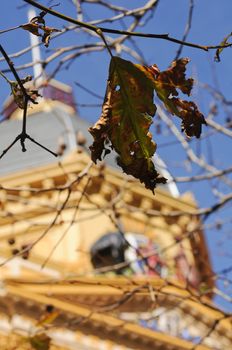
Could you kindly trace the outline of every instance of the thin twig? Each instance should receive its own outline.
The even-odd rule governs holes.
[[[0,71],[0,75],[5,79],[8,84],[11,84],[12,83],[5,75],[2,71]]]
[[[25,97],[33,103],[35,104],[36,103],[34,99],[28,95],[28,94],[19,76],[14,67],[14,65],[12,61],[10,59],[6,52],[3,48],[1,44],[0,46],[0,50],[8,65],[16,80],[24,96]]]
[[[75,206],[73,215],[72,219],[69,223],[68,226],[62,234],[54,245],[43,263],[42,262],[41,269],[42,269],[45,267],[56,249],[57,248],[68,233],[70,229],[75,222],[75,220],[77,213],[79,209],[80,204],[84,196],[84,194],[88,187],[91,180],[91,179],[89,176],[88,179],[81,193],[80,197],[77,202]]]
[[[90,94],[91,96],[95,97],[100,100],[102,101],[104,98],[104,97],[97,94],[93,91],[88,88],[87,88],[81,84],[79,82],[75,81],[75,85],[76,85],[82,89],[83,90]]]
[[[26,130],[26,126],[27,112],[29,99],[31,102],[36,103],[34,99],[28,94],[16,70],[15,70],[13,62],[10,59],[6,52],[0,44],[0,50],[16,80],[22,92],[24,100],[23,117],[22,127],[22,131],[21,132],[7,148],[3,150],[2,154],[0,156],[0,160],[14,145],[14,144],[20,141],[22,148],[22,152],[26,152],[25,141],[27,139],[39,146],[53,155],[57,157],[58,156],[57,154],[35,140],[29,135],[27,134]]]
[[[182,38],[182,40],[184,43],[188,35],[191,28],[192,20],[194,5],[194,0],[190,0],[189,10],[188,19],[184,34]],[[183,42],[179,47],[176,54],[175,60],[176,60],[180,57],[184,44],[183,46]]]
[[[173,180],[169,181],[169,183],[174,182],[184,183],[185,182],[192,182],[208,180],[223,176],[232,172],[232,167],[230,167],[228,168],[223,170],[219,170],[211,173],[202,174],[193,176],[173,177]]]
[[[79,21],[73,18],[48,8],[32,0],[24,0],[25,2],[30,4],[52,15],[74,24],[75,24],[99,34],[98,31],[99,29],[103,33],[108,33],[122,35],[134,36],[148,38],[161,39],[180,44],[194,48],[200,49],[206,51],[214,49],[230,47],[232,46],[232,44],[222,45],[201,45],[189,42],[185,42],[176,38],[170,37],[168,33],[162,34],[143,33],[137,32],[133,32],[121,30],[106,28],[101,27],[97,27],[88,23]]]
[[[11,31],[18,29],[22,26],[19,25],[18,26],[12,27],[4,30],[0,30],[0,34],[1,34]]]

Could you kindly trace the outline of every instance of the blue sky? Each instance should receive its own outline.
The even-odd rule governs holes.
[[[204,45],[212,45],[219,44],[224,37],[231,32],[232,1],[226,0],[217,1],[207,0],[195,0],[192,27],[187,40],[196,43]],[[74,87],[76,101],[83,104],[88,103],[99,103],[99,100],[92,97],[81,89],[75,86],[75,80],[93,90],[98,94],[103,96],[108,72],[109,57],[105,51],[79,58],[71,65],[70,69],[60,71],[56,78]],[[188,57],[192,60],[188,66],[187,76],[192,76],[199,82],[208,84],[220,90],[225,96],[227,100],[232,100],[232,77],[231,60],[232,52],[230,48],[223,51],[220,63],[214,62],[215,51],[206,52],[192,48],[184,47],[181,57]],[[159,5],[154,15],[145,26],[136,30],[154,33],[169,33],[171,37],[181,38],[186,25],[189,5],[189,0],[162,0]],[[215,271],[219,271],[232,265],[231,223],[223,226],[221,230],[210,229],[206,231],[207,240],[210,250],[212,260]],[[196,152],[202,151],[206,160],[221,169],[231,166],[231,139],[219,134],[213,134],[205,141],[191,141]],[[148,64],[157,64],[161,70],[166,69],[174,58],[178,47],[176,44],[161,40],[140,38],[135,40],[143,54]],[[178,176],[186,175],[186,166],[190,167],[189,175],[198,170],[190,165],[187,158],[176,143],[167,148],[166,144],[175,140],[167,133],[163,135],[155,135],[158,145],[158,151],[167,164],[172,173]],[[17,8],[25,2],[17,0],[8,1],[4,0],[1,3],[1,30],[27,22],[27,7]],[[217,190],[217,179],[210,183],[202,182],[191,184],[179,185],[180,192],[192,191],[200,207],[207,207],[219,200],[212,191],[212,185]],[[10,55],[30,45],[28,33],[18,28],[18,31],[1,34],[1,43]],[[51,42],[49,50],[41,47],[43,58],[55,48],[90,41],[89,36],[71,32],[65,41],[62,37]],[[196,85],[192,97],[206,116],[209,110],[209,105],[216,101],[205,90]],[[100,112],[100,108],[79,108],[80,115],[92,123],[96,121]],[[86,6],[86,14],[89,20],[106,17],[107,13],[92,6]],[[231,220],[231,208],[229,204],[226,209],[217,213],[214,217],[206,222],[211,224],[217,220]],[[56,10],[74,17],[69,0],[60,2],[60,6]],[[227,117],[232,115],[229,107],[224,109],[219,106],[218,122],[223,124]],[[146,1],[116,1],[112,3],[128,7],[142,6]],[[47,20],[50,26],[61,28],[67,23],[47,15]],[[1,85],[0,106],[9,93],[8,85],[1,79]],[[14,59],[15,66],[27,63],[31,60],[30,54],[26,54]],[[217,299],[221,306],[232,307],[222,299]],[[48,74],[53,71],[55,64],[53,63],[47,67]],[[33,73],[30,69],[24,72],[20,72],[21,76]],[[222,193],[228,193],[228,188],[219,187]],[[226,292],[231,294],[231,288],[223,287]],[[1,70],[7,66],[0,62]],[[45,5],[49,1],[39,1]],[[180,129],[180,124],[177,120],[176,124]],[[128,54],[121,57],[128,59]],[[202,133],[207,133],[206,126]]]

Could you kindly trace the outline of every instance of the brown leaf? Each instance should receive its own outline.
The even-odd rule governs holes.
[[[50,27],[45,26],[41,28],[44,32],[43,36],[42,37],[42,41],[47,48],[49,45],[50,40],[51,36],[51,33],[54,32],[60,32],[60,30],[54,28],[50,28]]]
[[[17,81],[11,81],[10,83],[12,95],[13,95],[15,103],[17,104],[19,108],[24,109],[25,107],[25,97],[22,90]],[[38,91],[39,90],[33,89],[31,90],[30,88],[26,87],[25,89],[27,93],[31,98],[31,99],[35,101],[33,103],[37,104],[36,99],[37,97],[41,96]],[[32,80],[32,76],[28,76],[22,79],[21,80],[21,81],[23,85],[28,82]]]
[[[127,174],[133,175],[146,185],[145,186],[153,191],[157,183],[160,182],[166,183],[166,179],[160,178],[153,164],[152,157],[156,149],[156,143],[152,140],[152,136],[149,132],[149,128],[152,122],[152,116],[155,114],[156,108],[153,102],[153,89],[152,84],[145,74],[138,67],[132,63],[115,56],[111,61],[109,72],[109,79],[101,116],[98,122],[89,130],[94,138],[93,144],[90,148],[93,161],[101,160],[102,154],[109,152],[108,145],[117,152],[118,156],[117,162]]]
[[[203,114],[199,110],[195,103],[191,101],[186,101],[176,97],[179,95],[178,89],[185,94],[189,96],[191,92],[194,80],[191,78],[187,80],[185,74],[186,66],[189,61],[187,58],[183,58],[173,62],[170,68],[160,73],[156,66],[154,72],[154,66],[146,68],[153,80],[155,90],[159,99],[161,99],[169,112],[181,118],[182,120],[182,131],[184,131],[188,137],[196,136],[198,138],[200,137],[202,128],[202,124],[206,124]]]
[[[38,16],[35,17],[30,20],[31,23],[40,23],[44,25],[45,27],[45,22],[44,17],[46,16],[47,12],[45,11],[41,11]]]
[[[167,81],[169,87],[173,86],[170,92],[173,95],[178,95],[177,88],[181,90],[184,94],[190,95],[193,85],[194,80],[192,78],[186,79],[185,73],[186,69],[186,65],[191,61],[187,58],[183,58],[176,61],[173,61],[170,68],[160,73],[158,79],[162,80]]]
[[[43,17],[47,14],[46,13],[42,11],[39,16],[32,18],[30,22],[20,26],[23,29],[28,31],[33,34],[37,36],[41,36],[42,37],[42,41],[47,48],[49,45],[51,34],[51,33],[56,32],[61,32],[58,29],[49,27],[45,25],[45,21]]]
[[[41,36],[41,34],[39,32],[39,25],[35,23],[31,23],[32,22],[19,26],[23,29],[28,31],[33,34],[37,36]]]
[[[193,136],[200,137],[202,124],[206,124],[205,119],[198,109],[195,103],[191,101],[186,101],[179,98],[180,92],[189,96],[191,92],[193,84],[193,78],[186,79],[185,73],[187,64],[189,60],[185,58],[174,61],[166,71],[160,72],[157,66],[148,67],[134,64],[118,57],[112,57],[110,65],[108,82],[101,116],[97,123],[89,130],[95,140],[90,148],[92,160],[95,162],[114,149],[118,155],[117,162],[127,174],[129,174],[140,180],[145,186],[153,191],[157,183],[165,183],[166,179],[159,176],[153,163],[152,158],[156,150],[156,145],[149,130],[156,108],[153,102],[154,94],[155,89],[158,98],[162,100],[165,106],[169,112],[181,118],[182,122],[182,129],[189,137]]]
[[[190,101],[185,101],[178,98],[173,98],[173,101],[178,109],[178,116],[180,116],[182,120],[182,131],[184,131],[188,137],[196,136],[198,138],[200,137],[202,129],[202,124],[206,124],[204,117],[198,109],[198,108],[194,102]]]

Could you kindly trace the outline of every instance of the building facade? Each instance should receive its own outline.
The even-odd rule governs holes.
[[[104,163],[94,166],[90,159],[88,147],[91,142],[87,123],[77,115],[71,89],[63,84],[52,81],[43,87],[44,100],[29,110],[27,126],[29,135],[59,155],[58,159],[29,141],[26,145],[27,152],[22,153],[19,145],[15,145],[1,161],[0,173],[1,177],[0,258],[1,268],[0,329],[1,349],[98,349],[103,350],[144,349],[229,349],[232,345],[231,321],[215,308],[212,301],[214,282],[209,256],[200,221],[194,214],[196,204],[191,194],[180,196],[161,160],[157,160],[161,172],[170,180],[168,185],[158,187],[155,196],[134,179],[126,176],[118,169],[113,155]],[[4,149],[12,142],[21,126],[22,111],[17,109],[10,98],[4,107],[5,121],[0,125],[2,138],[0,147]]]

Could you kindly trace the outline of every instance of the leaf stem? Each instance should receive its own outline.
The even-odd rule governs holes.
[[[96,31],[96,32],[100,37],[103,41],[106,47],[106,48],[110,55],[113,60],[113,56],[114,57],[110,48],[107,42],[101,29],[99,27]]]

